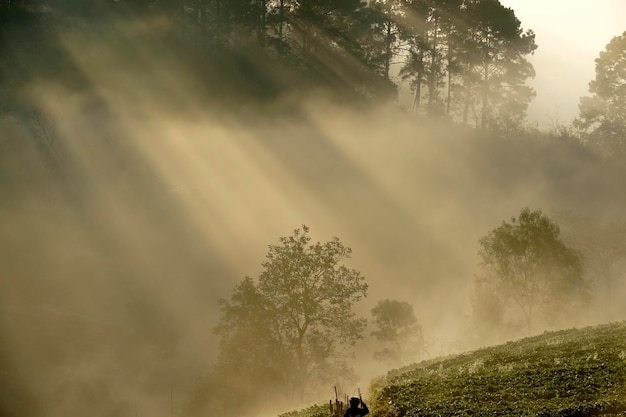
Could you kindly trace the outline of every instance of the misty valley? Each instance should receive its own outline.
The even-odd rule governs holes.
[[[0,0],[0,416],[339,417],[366,413],[373,417],[444,416],[617,416],[626,413],[626,187],[626,33],[615,33],[595,59],[595,74],[573,120],[541,129],[526,113],[535,96],[533,55],[543,45],[510,8],[495,0]]]

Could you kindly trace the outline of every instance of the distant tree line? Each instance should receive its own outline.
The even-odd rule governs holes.
[[[395,98],[400,78],[408,82],[414,97],[413,110],[430,116],[447,117],[462,123],[483,127],[518,127],[535,92],[525,82],[535,74],[527,58],[536,48],[533,31],[524,31],[513,10],[505,7],[497,0],[148,0],[102,0],[94,2],[80,2],[65,0],[5,0],[0,9],[4,20],[24,19],[24,13],[46,15],[50,7],[67,16],[78,16],[92,23],[105,22],[113,17],[167,17],[170,25],[163,37],[178,49],[186,49],[205,64],[218,65],[224,73],[243,81],[237,86],[253,95],[272,96],[288,89],[328,88],[344,96],[376,101]]]
[[[192,2],[178,2],[177,12],[202,35],[205,47],[212,52],[227,50],[241,51],[248,47],[259,48],[265,59],[275,59],[292,68],[297,68],[300,75],[313,84],[345,89],[369,98],[379,99],[395,95],[398,86],[393,76],[393,64],[400,64],[399,75],[410,83],[414,96],[414,109],[432,116],[447,116],[459,121],[483,127],[519,123],[534,93],[525,83],[535,72],[526,57],[536,49],[533,31],[523,32],[513,10],[502,6],[498,0],[374,0],[367,2],[359,0],[239,0],[235,1],[201,0]]]
[[[535,93],[526,83],[535,74],[528,58],[537,47],[533,30],[523,30],[513,10],[504,6],[497,0],[124,0],[101,0],[90,2],[70,0],[1,0],[0,5],[0,40],[4,49],[0,67],[5,79],[19,79],[47,62],[44,74],[61,67],[64,57],[55,41],[54,30],[84,30],[92,25],[101,31],[120,19],[167,19],[167,25],[152,35],[177,52],[212,89],[212,93],[221,100],[231,97],[236,102],[247,99],[270,100],[283,94],[321,89],[334,92],[336,98],[382,102],[396,99],[401,82],[408,84],[413,95],[412,110],[420,114],[444,118],[471,126],[509,131],[523,127],[525,112]],[[626,33],[612,39],[596,61],[596,78],[589,83],[590,96],[581,98],[579,116],[567,130],[572,135],[611,154],[624,152],[626,70],[623,63],[626,46]],[[14,87],[3,85],[4,106]],[[54,66],[41,54],[45,49],[56,58]],[[75,83],[81,77],[72,73]]]

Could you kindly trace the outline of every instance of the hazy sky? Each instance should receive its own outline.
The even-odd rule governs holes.
[[[626,31],[626,0],[501,0],[502,4],[513,9],[520,20],[524,29],[532,29],[536,35],[536,42],[539,46],[532,59],[537,74],[532,84],[538,94],[528,110],[529,118],[541,127],[552,127],[556,122],[567,123],[578,114],[578,103],[580,97],[588,94],[588,84],[595,76],[595,65],[594,60],[612,38]]]

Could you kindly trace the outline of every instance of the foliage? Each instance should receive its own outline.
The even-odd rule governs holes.
[[[479,254],[482,260],[482,275],[477,278],[477,290],[489,291],[498,298],[509,313],[516,307],[521,314],[526,329],[530,332],[534,319],[540,314],[549,319],[554,320],[573,312],[574,308],[581,305],[586,294],[586,284],[582,276],[582,257],[581,253],[565,245],[561,239],[559,227],[539,210],[533,212],[524,207],[517,218],[512,218],[510,222],[504,222],[481,239]]]
[[[415,361],[419,355],[424,349],[424,340],[421,327],[416,319],[412,305],[406,302],[402,302],[394,300],[385,299],[378,302],[377,304],[371,311],[376,329],[371,333],[379,342],[383,342],[387,346],[381,351],[375,352],[374,358],[383,361],[388,361],[395,365],[401,364],[408,359]]]
[[[384,379],[377,382],[371,402],[374,416],[396,417],[409,415],[434,416],[470,415],[475,416],[508,416],[535,415],[539,416],[614,415],[626,411],[624,396],[626,392],[626,323],[622,322],[593,328],[564,330],[463,354],[426,362],[388,373]]]
[[[427,98],[426,113],[432,115],[445,115],[468,124],[472,115],[476,126],[503,129],[520,125],[527,106],[534,95],[533,89],[525,85],[526,80],[534,76],[534,70],[526,57],[536,49],[533,31],[523,32],[519,21],[512,10],[503,6],[498,0],[468,0],[464,1],[446,0],[421,0],[405,3],[403,12],[410,17],[400,26],[409,48],[409,53],[401,72],[403,78],[408,79],[415,94],[414,107],[419,107],[424,93]],[[446,91],[445,103],[441,96],[442,91]]]
[[[574,122],[575,126],[583,131],[587,140],[605,148],[611,152],[618,152],[623,154],[626,150],[626,31],[621,35],[613,38],[595,61],[595,79],[589,83],[589,91],[592,95],[581,98],[579,106],[579,118]]]
[[[400,20],[400,28],[401,38],[407,43],[408,55],[400,72],[403,79],[408,80],[414,95],[413,110],[419,110],[423,94],[427,98],[426,113],[433,115],[438,113],[439,107],[439,94],[440,82],[443,70],[441,66],[443,39],[440,35],[440,19],[451,19],[454,15],[454,6],[444,14],[437,1],[423,0],[422,1],[404,2],[402,11],[406,17]],[[425,94],[423,87],[427,87]],[[460,3],[455,6],[460,7]],[[450,33],[448,38],[452,37]]]
[[[518,124],[529,102],[534,96],[533,90],[524,84],[526,80],[534,76],[534,69],[525,57],[530,54],[537,48],[533,31],[522,32],[521,23],[512,9],[502,6],[498,0],[474,0],[467,2],[463,24],[465,29],[462,36],[463,51],[461,55],[461,59],[464,101],[463,120],[467,121],[469,109],[476,115],[477,123],[481,128],[498,127],[498,124]],[[473,108],[475,104],[481,107]]]
[[[269,390],[299,396],[309,390],[315,390],[317,384],[330,384],[351,377],[344,360],[358,339],[365,325],[365,319],[357,318],[352,310],[352,305],[366,295],[367,287],[360,272],[342,265],[342,261],[350,257],[351,249],[345,246],[336,238],[325,243],[310,244],[309,228],[304,226],[289,237],[282,237],[279,245],[270,245],[266,260],[262,265],[264,269],[256,282],[248,276],[235,288],[230,300],[221,300],[222,317],[215,331],[221,337],[219,362],[223,374],[238,382],[237,390],[248,390],[247,394],[261,396]],[[251,385],[245,388],[245,380]]]
[[[289,412],[280,415],[280,417],[328,417],[330,414],[329,405],[313,405],[309,407],[302,410]]]
[[[416,416],[424,417],[455,416],[589,416],[594,415],[615,416],[622,415],[626,410],[626,321],[593,327],[556,331],[462,354],[430,360],[389,372],[372,380],[370,387],[371,399],[369,403],[372,417],[393,417]],[[325,416],[324,407],[319,405],[320,414],[310,414],[309,409],[280,416],[296,417]]]
[[[63,23],[77,28],[111,23],[111,18],[167,19],[168,29],[156,35],[177,52],[186,51],[197,61],[205,78],[231,75],[253,80],[242,89],[252,96],[274,97],[293,86],[324,89],[337,92],[337,96],[382,101],[397,98],[392,64],[403,64],[401,74],[415,91],[416,107],[431,115],[445,115],[465,123],[473,113],[476,124],[485,127],[518,122],[534,92],[524,82],[535,73],[525,57],[536,48],[532,31],[522,33],[519,22],[512,10],[504,7],[496,0],[378,0],[374,1],[348,0],[205,0],[189,1],[167,0],[105,0],[94,3],[51,0],[24,0],[7,9],[0,6],[0,20],[16,20],[18,5],[27,4],[40,15],[37,20],[52,21],[60,16],[72,17]],[[233,88],[241,94],[241,83],[234,81]],[[90,25],[77,24],[81,19]],[[203,65],[210,65],[208,73]]]

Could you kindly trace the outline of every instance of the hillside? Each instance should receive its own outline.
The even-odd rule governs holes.
[[[431,360],[390,372],[372,381],[370,405],[372,417],[433,416],[622,416],[626,414],[626,321],[598,326],[545,333],[541,335],[457,355]],[[328,406],[324,405],[282,415],[281,417],[320,417],[329,415]]]

